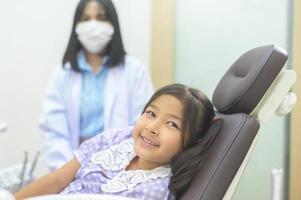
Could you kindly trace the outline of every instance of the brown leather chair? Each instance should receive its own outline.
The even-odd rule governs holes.
[[[246,156],[260,127],[258,115],[265,116],[257,110],[264,107],[263,103],[269,99],[271,91],[273,85],[280,75],[288,57],[287,53],[282,49],[273,45],[268,45],[256,48],[249,51],[242,55],[230,68],[222,78],[215,89],[212,100],[219,118],[223,120],[222,126],[218,130],[218,134],[209,150],[207,159],[205,163],[199,170],[193,179],[189,187],[181,198],[181,200],[219,200],[223,199],[227,191]],[[282,87],[277,91],[287,93],[291,85],[284,92]],[[270,101],[264,106],[271,106]],[[268,107],[265,110],[277,109]]]

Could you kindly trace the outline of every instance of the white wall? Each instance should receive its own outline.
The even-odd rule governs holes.
[[[118,11],[121,26],[121,30],[125,47],[128,53],[134,56],[139,58],[142,63],[150,68],[151,37],[151,0],[112,0],[115,4]]]
[[[23,159],[23,152],[27,150],[31,159],[40,147],[41,141],[41,135],[38,129],[38,124],[40,117],[42,99],[48,78],[54,67],[60,62],[69,37],[74,11],[78,0],[53,0],[49,1],[33,0],[17,0],[1,2],[0,10],[0,25],[1,29],[0,34],[0,122],[5,122],[9,125],[6,133],[0,135],[0,169],[15,164],[20,163]],[[123,37],[127,51],[131,54],[139,58],[145,65],[149,66],[150,60],[150,0],[137,1],[129,0],[115,0],[114,2],[119,12]],[[40,162],[38,166],[43,173],[43,167]]]

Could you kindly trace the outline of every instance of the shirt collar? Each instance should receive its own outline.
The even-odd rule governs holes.
[[[91,158],[92,163],[101,165],[103,169],[104,169],[112,171],[118,171],[126,168],[130,162],[136,155],[135,151],[134,150],[134,140],[131,136],[131,138],[124,140],[120,143],[116,145],[111,146],[110,148],[93,154]],[[160,166],[151,170],[139,170],[141,171],[156,172],[157,170],[162,168],[167,169],[165,174],[163,175],[167,177],[170,173],[170,166],[168,165],[163,165],[165,166]]]
[[[93,164],[100,165],[102,169],[110,171],[120,171],[118,174],[104,184],[101,185],[101,188],[104,192],[113,193],[121,192],[127,190],[132,190],[138,185],[150,179],[167,178],[168,180],[171,176],[171,169],[169,165],[161,166],[157,167],[151,170],[125,170],[130,161],[136,156],[134,149],[134,138],[129,139],[125,140],[118,144],[110,147],[109,149],[92,154],[91,161]]]
[[[86,57],[84,53],[84,51],[80,51],[77,56],[78,60],[79,69],[86,72],[91,72],[92,74],[92,70],[91,66],[87,61]],[[106,65],[106,64],[108,60],[108,56],[106,54],[103,58],[102,65],[105,69]]]

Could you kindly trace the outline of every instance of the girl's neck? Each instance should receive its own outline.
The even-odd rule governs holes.
[[[132,160],[127,167],[126,170],[151,170],[157,167],[162,166],[158,163],[152,162],[145,160],[142,159],[137,156],[136,157],[132,159]]]
[[[103,61],[103,53],[96,54],[92,53],[86,51],[85,53],[87,61],[90,65],[92,69],[92,71],[95,75],[96,74],[101,70]]]

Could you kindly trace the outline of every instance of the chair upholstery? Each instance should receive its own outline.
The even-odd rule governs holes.
[[[214,92],[212,100],[217,110],[222,113],[230,114],[242,112],[245,113],[250,114],[260,101],[274,81],[282,69],[288,57],[286,52],[279,48],[272,45],[258,47],[247,52],[240,57],[230,68],[219,82]]]
[[[202,165],[189,186],[181,198],[183,200],[222,200],[227,190],[240,167],[259,129],[259,121],[255,118],[249,115],[259,103],[274,81],[282,69],[287,59],[287,53],[283,50],[273,45],[269,45],[256,48],[249,51],[242,55],[230,68],[219,82],[214,92],[212,100],[217,112],[217,116],[223,120],[222,126],[209,151],[204,165]]]
[[[249,148],[259,128],[259,124],[257,120],[243,113],[227,115],[219,114],[217,115],[223,120],[223,124],[213,144],[208,153],[208,158],[205,163],[194,178],[190,186],[181,199],[190,200],[195,200],[199,199],[206,200],[215,200],[222,199],[238,169],[243,160],[245,155]]]

